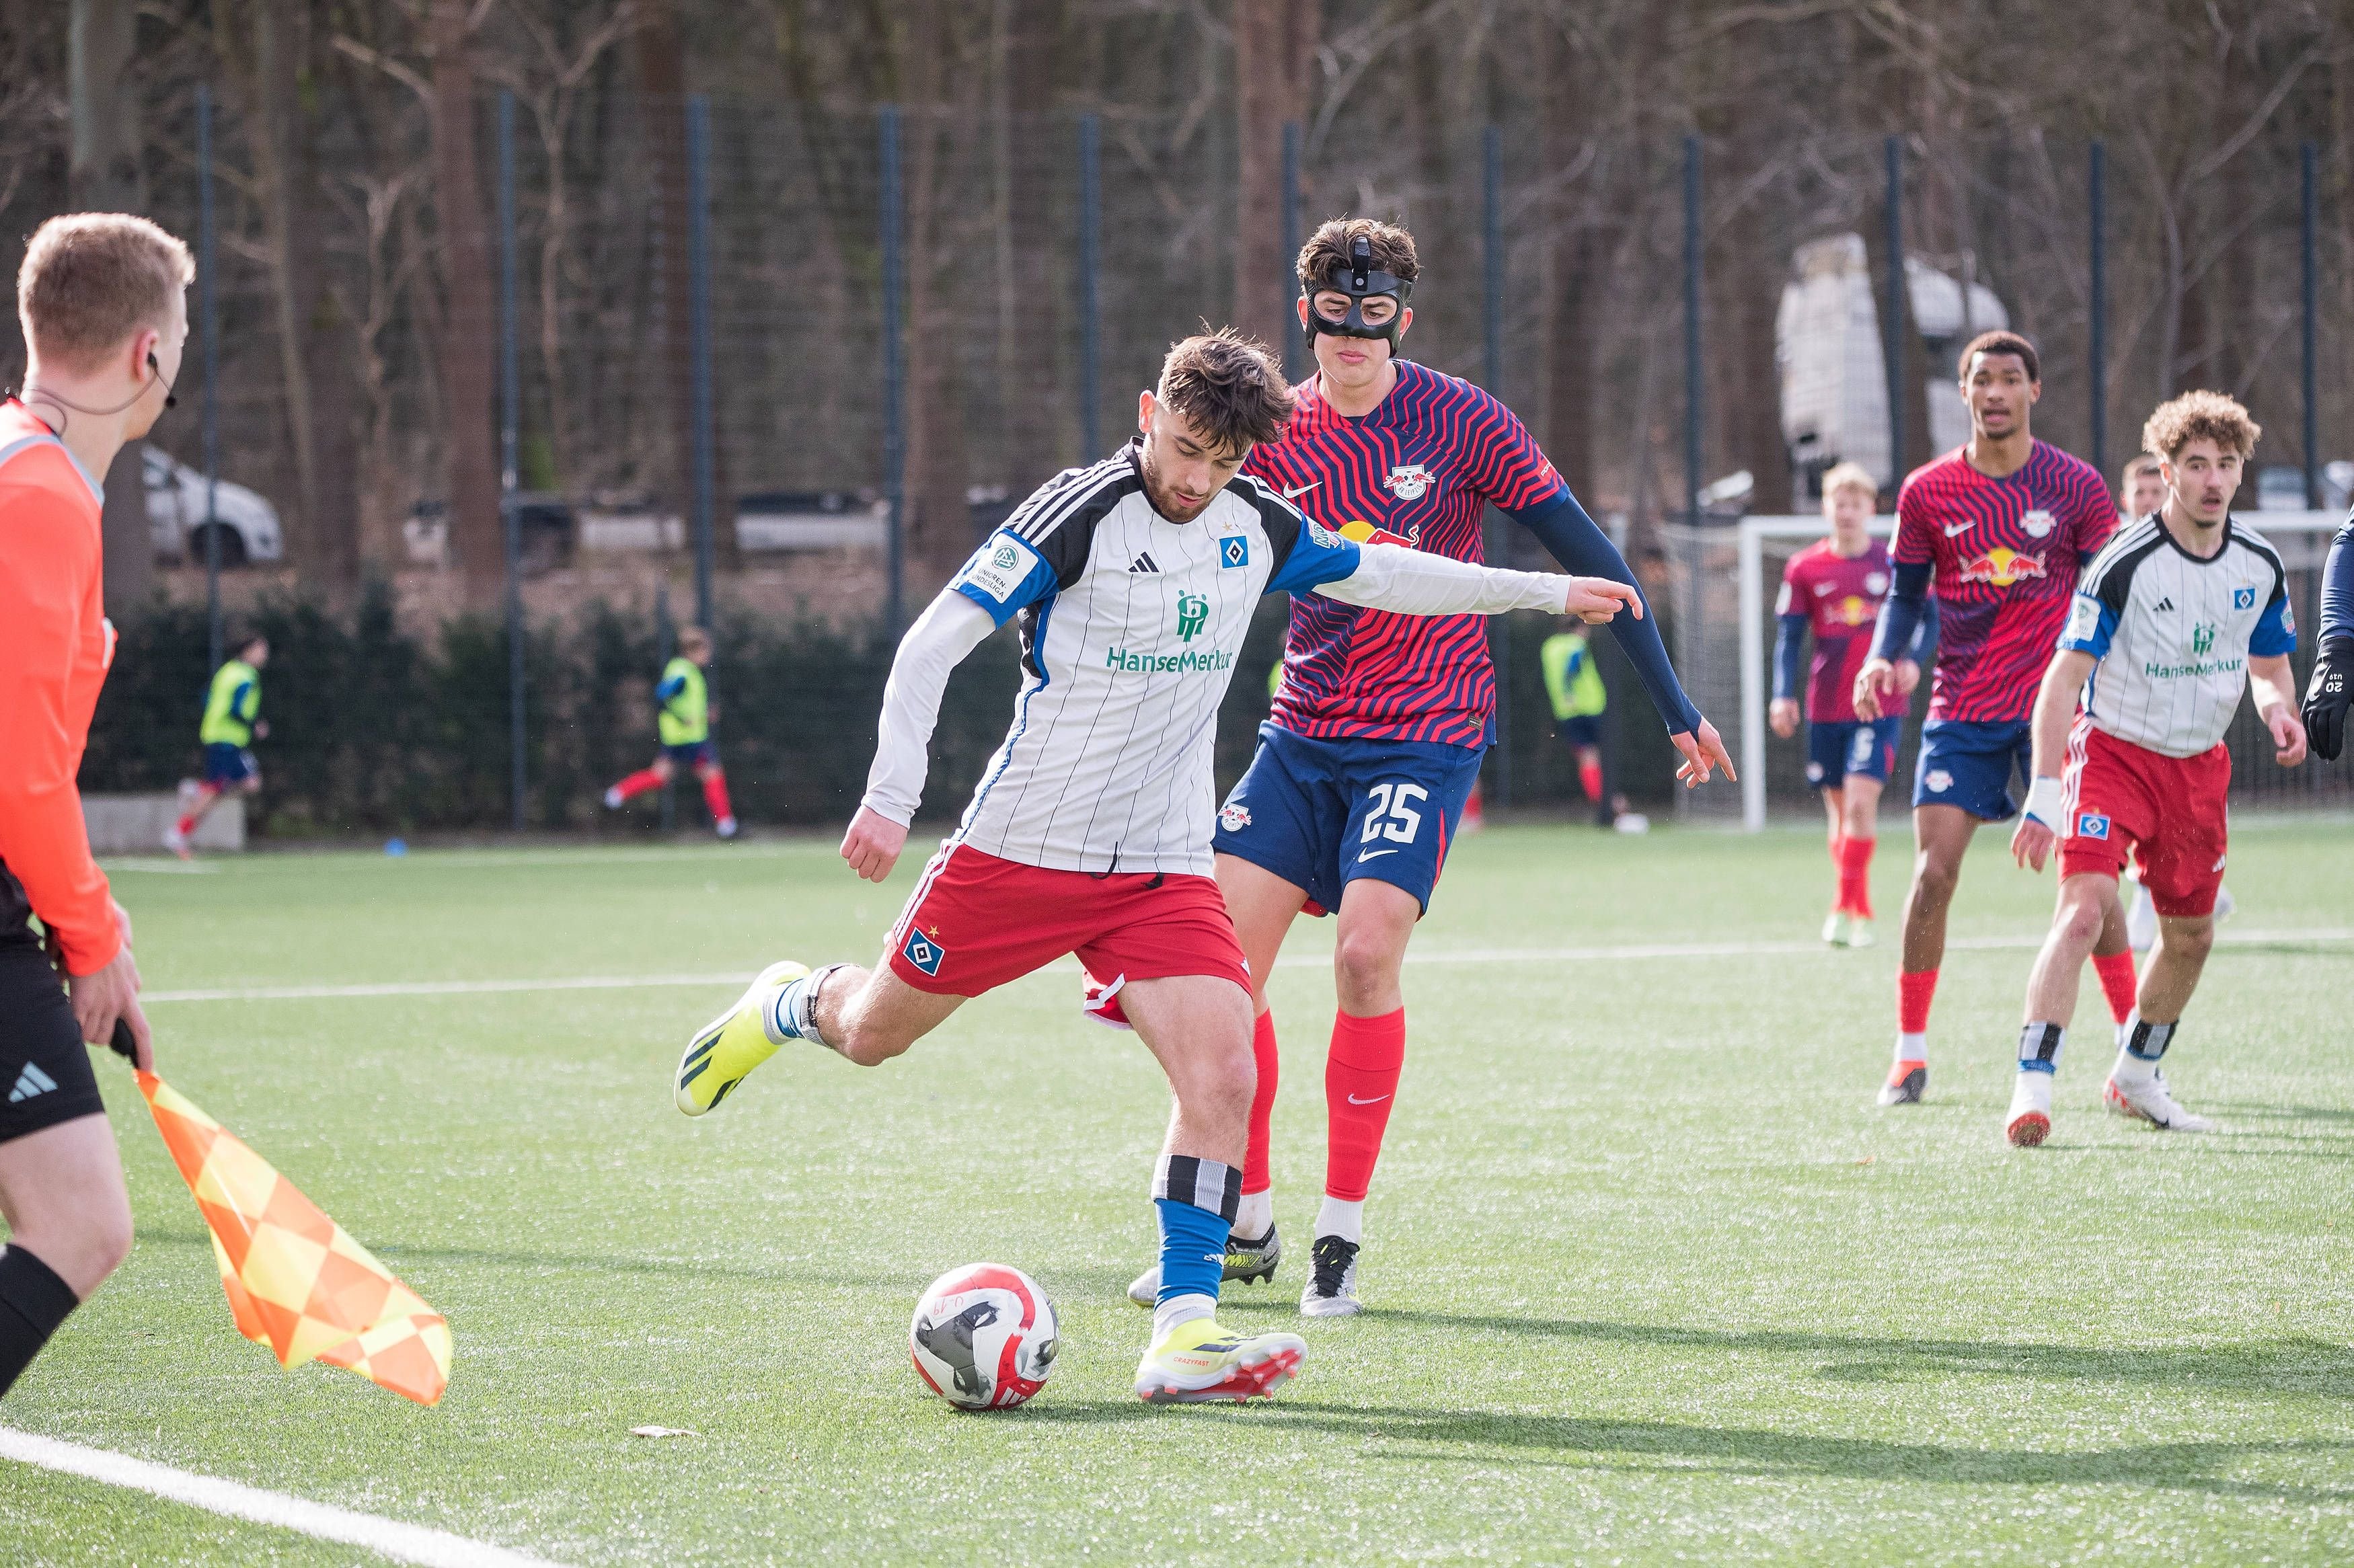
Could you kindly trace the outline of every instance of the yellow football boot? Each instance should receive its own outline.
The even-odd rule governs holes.
[[[1267,1397],[1299,1372],[1307,1352],[1306,1340],[1295,1334],[1278,1332],[1247,1336],[1226,1330],[1210,1318],[1199,1318],[1179,1325],[1147,1351],[1139,1365],[1134,1386],[1139,1397],[1149,1403],[1246,1402],[1253,1397]]]
[[[716,1107],[751,1071],[776,1053],[785,1036],[778,1033],[773,1007],[781,988],[810,974],[805,965],[787,959],[767,967],[731,1008],[695,1033],[681,1059],[675,1078],[674,1101],[684,1114],[696,1118]]]

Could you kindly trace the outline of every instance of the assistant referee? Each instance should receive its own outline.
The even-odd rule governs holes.
[[[28,359],[22,393],[0,404],[0,1209],[10,1232],[0,1259],[0,1393],[6,1391],[67,1318],[128,1255],[133,1224],[121,1162],[84,1042],[106,1043],[126,1023],[143,1070],[153,1063],[128,922],[90,853],[76,782],[92,712],[113,652],[114,631],[103,614],[101,481],[122,446],[145,435],[168,402],[187,333],[184,291],[195,270],[185,245],[149,221],[123,215],[83,214],[52,218],[33,235],[18,276],[18,308]]]

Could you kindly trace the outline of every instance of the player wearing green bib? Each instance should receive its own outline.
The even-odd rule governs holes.
[[[1540,661],[1557,732],[1572,747],[1577,759],[1581,789],[1596,810],[1598,825],[1610,826],[1617,815],[1613,802],[1606,795],[1601,749],[1601,718],[1607,706],[1607,694],[1586,637],[1581,630],[1565,630],[1548,637],[1540,648]]]
[[[261,787],[258,765],[249,747],[254,739],[267,736],[269,726],[259,717],[261,668],[267,664],[270,651],[267,640],[257,634],[246,638],[213,675],[200,725],[200,739],[206,758],[203,781],[186,781],[181,788],[182,814],[164,836],[164,846],[184,859],[191,857],[190,839],[197,825],[218,800],[230,792],[250,795]]]
[[[725,779],[709,730],[717,708],[709,702],[705,670],[713,653],[709,635],[699,627],[688,627],[678,636],[679,653],[669,662],[656,688],[658,737],[663,750],[650,767],[627,776],[608,789],[603,800],[608,809],[618,809],[632,796],[656,789],[671,780],[681,766],[690,769],[700,782],[719,837],[732,838],[737,830]]]

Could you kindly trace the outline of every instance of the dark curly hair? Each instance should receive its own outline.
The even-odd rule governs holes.
[[[1290,419],[1296,401],[1276,357],[1264,344],[1228,327],[1191,336],[1173,344],[1165,360],[1156,391],[1157,399],[1178,412],[1193,429],[1233,454],[1279,438]]]

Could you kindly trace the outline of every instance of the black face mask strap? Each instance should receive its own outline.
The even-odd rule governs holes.
[[[1308,323],[1310,334],[1388,341],[1394,355],[1412,284],[1375,267],[1367,237],[1361,235],[1352,238],[1347,260],[1333,269],[1325,283],[1302,287],[1309,304]],[[1393,297],[1398,308],[1387,322],[1377,327],[1367,323],[1362,310],[1366,298]],[[1337,320],[1325,317],[1316,307],[1314,296],[1319,291],[1338,291],[1348,295],[1350,302],[1346,314]]]

